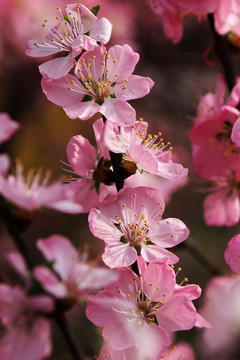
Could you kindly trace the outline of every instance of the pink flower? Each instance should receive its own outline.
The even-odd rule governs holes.
[[[213,177],[221,175],[226,172],[226,169],[238,171],[240,169],[239,162],[239,151],[238,144],[240,144],[238,125],[239,111],[236,107],[240,99],[240,86],[239,79],[237,84],[233,89],[224,106],[223,101],[226,88],[225,84],[220,74],[217,87],[215,94],[209,93],[203,97],[199,105],[197,113],[196,122],[189,134],[190,139],[194,146],[193,150],[193,155],[194,167],[197,173],[202,177],[209,179]]]
[[[24,178],[23,167],[19,161],[16,165],[16,175],[10,175],[7,177],[0,177],[0,193],[9,201],[19,207],[29,211],[34,211],[40,208],[45,207],[68,213],[77,213],[82,212],[82,207],[74,202],[72,191],[60,182],[56,182],[48,186],[49,180],[49,172],[44,176],[41,169],[34,172],[34,170],[30,170],[27,176]]]
[[[146,171],[152,174],[155,174],[168,179],[181,179],[187,175],[187,169],[184,169],[182,165],[172,162],[171,147],[169,142],[164,144],[161,133],[153,136],[147,133],[148,124],[141,119],[140,121],[136,121],[132,127],[123,127],[119,128],[108,121],[105,124],[102,136],[103,144],[111,151],[117,153],[123,153],[123,167],[132,167],[137,169],[141,172]]]
[[[65,5],[66,15],[64,15],[58,6],[59,16],[57,16],[59,23],[54,27],[49,29],[49,33],[45,41],[41,41],[34,39],[28,42],[29,49],[26,52],[27,55],[35,57],[41,57],[64,52],[67,56],[60,57],[48,61],[40,66],[39,69],[42,75],[47,78],[58,79],[67,74],[74,65],[75,63],[75,58],[84,50],[88,51],[93,49],[99,44],[97,43],[106,44],[109,40],[111,35],[112,25],[106,18],[100,18],[98,21],[96,16],[87,8],[84,5],[78,4]],[[47,26],[47,20],[45,20],[43,27]]]
[[[95,236],[103,240],[106,246],[102,258],[106,265],[112,268],[129,266],[135,262],[140,253],[147,262],[159,261],[173,264],[177,262],[179,258],[164,248],[173,247],[186,239],[189,233],[188,229],[184,223],[178,219],[170,218],[162,220],[162,215],[165,205],[161,194],[158,190],[147,187],[138,187],[136,188],[124,188],[112,199],[100,205],[98,209],[91,209],[89,216],[89,223],[90,229]]]
[[[145,360],[146,358],[144,353],[141,348],[137,349],[136,347],[133,347],[122,350],[117,350],[113,348],[110,344],[105,344],[101,349],[97,360],[103,360],[108,359],[112,360],[116,358],[116,359],[121,360],[131,360],[135,359],[140,360]],[[165,356],[158,359],[159,360],[195,360],[194,352],[193,351],[189,344],[183,342],[176,344],[178,345],[169,348]],[[150,341],[149,336],[147,336],[147,340]]]
[[[230,181],[225,183],[220,181],[220,178],[218,183],[217,179],[215,182],[215,190],[209,195],[205,198],[204,203],[204,218],[207,225],[221,226],[225,225],[230,226],[237,224],[240,218],[240,210],[239,191],[235,186],[237,187],[237,181],[235,184],[231,185]]]
[[[227,249],[225,250],[224,257],[226,262],[234,272],[239,273],[240,273],[240,235],[238,234],[231,238],[231,239],[228,243]]]
[[[239,345],[239,341],[240,309],[239,299],[240,295],[240,280],[239,276],[229,277],[231,276],[220,276],[212,279],[208,285],[205,294],[205,304],[201,310],[201,312],[207,320],[211,323],[212,327],[204,331],[204,340],[207,346],[207,350],[210,354],[214,353],[217,359],[231,359],[234,351]]]
[[[59,235],[52,235],[51,237],[37,240],[37,246],[47,260],[52,263],[52,270],[46,267],[39,266],[34,269],[34,275],[42,285],[47,292],[59,298],[68,298],[75,302],[82,300],[91,290],[91,292],[111,283],[117,279],[117,274],[111,270],[94,266],[83,259],[67,238]]]
[[[87,316],[95,325],[103,327],[103,336],[105,341],[111,345],[113,349],[121,350],[133,347],[137,348],[143,356],[152,360],[157,360],[165,354],[167,348],[170,344],[170,339],[172,332],[190,329],[196,324],[197,318],[197,314],[189,295],[186,295],[184,289],[179,292],[175,291],[176,283],[176,277],[172,268],[166,264],[149,264],[148,267],[140,257],[138,261],[140,273],[139,277],[131,270],[127,268],[123,269],[119,269],[120,278],[117,282],[94,295],[89,297],[86,313]],[[187,292],[195,292],[195,289]]]
[[[73,119],[78,118],[82,120],[86,120],[90,118],[95,114],[99,112],[116,125],[127,126],[134,124],[136,113],[132,106],[127,103],[128,100],[140,98],[148,94],[154,83],[150,78],[133,75],[132,74],[139,59],[139,55],[133,51],[131,47],[127,45],[120,46],[115,44],[107,53],[105,46],[99,46],[92,51],[85,52],[79,59],[75,69],[75,73],[78,78],[70,74],[65,76],[58,80],[47,79],[42,78],[42,86],[43,90],[49,100],[62,107],[68,116]]]
[[[105,199],[109,192],[110,185],[114,183],[113,173],[111,169],[111,162],[109,159],[109,152],[98,142],[99,145],[98,150],[100,156],[104,155],[108,152],[107,159],[103,157],[99,158],[95,148],[90,144],[88,140],[80,135],[78,135],[71,138],[67,146],[67,152],[68,160],[72,170],[65,169],[70,174],[66,181],[70,182],[67,186],[73,191],[75,201],[82,206],[82,212],[89,212],[91,208],[96,207]],[[101,133],[103,125],[102,119],[98,119],[94,124],[94,129],[96,137]]]
[[[52,299],[45,295],[33,296],[27,296],[22,289],[16,287],[12,288],[8,285],[2,283],[0,286],[0,318],[7,332],[0,341],[0,360],[40,360],[45,358],[50,355],[51,351],[50,328],[50,323],[40,314],[49,313],[53,310],[53,304]]]
[[[166,37],[170,39],[175,43],[179,42],[181,40],[183,33],[182,19],[185,17],[194,15],[199,16],[203,16],[210,12],[214,10],[218,4],[218,0],[204,0],[200,1],[184,0],[149,0],[150,5],[152,9],[160,18],[164,31]]]

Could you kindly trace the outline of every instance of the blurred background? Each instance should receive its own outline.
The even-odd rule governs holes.
[[[188,131],[191,127],[197,104],[202,95],[210,90],[214,91],[220,65],[210,66],[206,64],[203,54],[214,43],[208,23],[204,19],[200,22],[195,18],[184,19],[184,37],[176,46],[164,37],[159,18],[153,14],[147,3],[142,0],[101,0],[102,6],[99,15],[109,18],[113,25],[112,41],[106,46],[129,44],[141,55],[134,74],[151,77],[155,84],[149,95],[144,98],[130,102],[136,110],[138,116],[149,122],[150,132],[154,134],[161,130],[165,141],[170,141],[173,147],[173,153],[184,166],[189,168],[188,183],[173,192],[164,213],[164,217],[177,217],[187,224],[191,232],[191,239],[199,249],[217,267],[224,271],[229,272],[222,255],[231,236],[240,232],[239,226],[218,228],[205,226],[203,218],[202,203],[205,195],[195,190],[201,188],[201,182],[192,168],[191,157],[191,145],[188,139]],[[46,33],[41,24],[46,17],[54,25],[57,7],[70,3],[64,0],[30,0],[0,0],[0,112],[7,112],[15,120],[21,123],[21,128],[9,141],[1,146],[1,150],[10,154],[13,166],[16,158],[21,158],[25,168],[40,167],[51,169],[53,178],[61,178],[64,174],[60,167],[60,159],[66,161],[66,145],[72,136],[80,134],[89,139],[94,145],[94,137],[92,127],[94,120],[82,121],[69,119],[61,108],[48,101],[41,89],[38,65],[45,59],[34,59],[25,55],[28,40],[34,38],[44,40]],[[104,242],[93,237],[88,228],[87,215],[68,215],[47,210],[36,213],[33,223],[29,226],[26,236],[33,256],[39,258],[34,246],[36,239],[56,233],[69,237],[79,249],[88,246],[90,258],[100,261]],[[84,304],[67,315],[71,318],[75,334],[89,358],[98,353],[101,342],[100,331],[95,329],[84,317]],[[179,284],[186,276],[190,283],[197,283],[203,288],[212,275],[192,254],[182,246],[178,246],[175,251],[180,258],[179,265],[183,270],[178,276]],[[14,247],[3,223],[0,223],[0,260],[2,277],[6,276],[13,284],[16,280],[3,255]],[[200,331],[194,330],[177,334],[177,339],[188,339],[201,360],[205,358],[201,353]],[[67,359],[68,350],[54,326],[54,350],[50,359]],[[80,2],[89,7],[95,6],[99,2],[90,0]],[[240,59],[235,58],[237,68]],[[201,298],[195,305],[201,305]]]

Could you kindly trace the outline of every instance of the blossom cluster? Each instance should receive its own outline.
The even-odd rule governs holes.
[[[195,284],[188,284],[187,278],[178,284],[177,277],[181,269],[174,270],[179,258],[175,247],[185,242],[190,234],[189,226],[180,219],[163,215],[169,194],[187,181],[188,171],[174,155],[171,143],[164,140],[161,130],[152,136],[149,132],[150,124],[138,115],[130,101],[147,96],[154,85],[152,78],[134,74],[140,56],[129,44],[108,46],[111,38],[112,24],[107,18],[98,16],[100,5],[88,8],[78,2],[57,8],[57,23],[51,24],[46,18],[42,24],[47,31],[46,39],[29,39],[26,55],[43,60],[39,67],[42,91],[51,102],[63,108],[68,118],[85,121],[92,119],[95,144],[80,134],[73,135],[66,145],[66,161],[61,160],[64,175],[61,180],[52,180],[49,171],[33,168],[26,172],[21,161],[17,159],[12,171],[8,155],[0,154],[0,210],[19,252],[14,251],[6,255],[11,267],[17,270],[22,286],[0,283],[0,319],[5,331],[0,341],[0,360],[41,360],[50,356],[52,350],[51,322],[54,318],[61,325],[64,313],[81,303],[86,305],[86,317],[95,325],[102,328],[103,345],[97,359],[142,360],[194,360],[195,356],[190,346],[184,343],[174,345],[177,332],[204,327],[204,339],[211,354],[230,345],[235,346],[239,323],[238,315],[239,311],[240,235],[236,235],[231,239],[225,252],[225,261],[237,275],[213,277],[206,290],[206,303],[199,312],[192,302],[201,296],[201,288]],[[206,184],[209,193],[204,202],[204,217],[207,225],[230,226],[237,224],[240,219],[239,185],[240,181],[240,122],[239,118],[240,86],[239,78],[226,100],[226,82],[220,73],[215,93],[209,92],[201,98],[189,137],[192,144],[193,167]],[[70,214],[88,214],[88,226],[92,235],[103,241],[102,265],[89,261],[87,253],[78,251],[64,235],[54,234],[36,240],[36,247],[43,260],[39,263],[32,261],[22,235],[33,218],[33,214],[44,207]],[[166,36],[176,43],[182,38],[182,19],[187,16],[205,17],[209,14],[214,17],[215,31],[222,35],[233,33],[240,36],[238,21],[240,14],[238,3],[222,0],[195,2],[186,0],[176,1],[150,0],[150,6],[160,15]],[[0,113],[0,142],[6,142],[20,126],[6,113]],[[232,305],[222,310],[222,304],[227,300]]]

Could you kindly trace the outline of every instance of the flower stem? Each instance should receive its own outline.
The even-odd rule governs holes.
[[[27,246],[26,245],[24,234],[24,228],[23,223],[20,222],[22,221],[17,221],[14,217],[8,205],[2,197],[0,197],[0,213],[3,220],[4,220],[8,230],[9,234],[11,235],[15,245],[25,260],[27,266],[30,270],[32,269],[34,265]]]
[[[224,72],[225,76],[225,80],[227,84],[230,93],[236,83],[236,74],[234,66],[233,59],[230,53],[227,43],[226,38],[217,33],[215,29],[214,23],[214,19],[213,14],[208,14],[208,19],[213,36],[215,40],[216,48],[217,53],[220,59]]]
[[[124,186],[124,180],[121,175],[120,171],[119,160],[119,154],[114,153],[110,151],[110,156],[112,164],[114,175],[115,183],[118,193]],[[102,116],[104,124],[105,123],[107,119],[106,118],[103,114]]]
[[[80,351],[71,335],[69,328],[68,323],[64,315],[60,310],[56,310],[54,314],[53,313],[53,318],[54,318],[64,338],[74,360],[83,360],[84,358]]]

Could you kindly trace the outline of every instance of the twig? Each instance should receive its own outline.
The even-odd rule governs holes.
[[[224,275],[222,271],[221,271],[210,262],[205,256],[197,247],[193,239],[191,238],[189,238],[180,244],[186,249],[203,265],[213,276],[220,275]]]
[[[213,14],[208,14],[208,19],[212,33],[214,37],[216,46],[216,50],[221,62],[224,72],[225,76],[225,80],[227,84],[230,93],[236,83],[236,74],[232,57],[229,50],[226,39],[215,31],[214,20]]]

